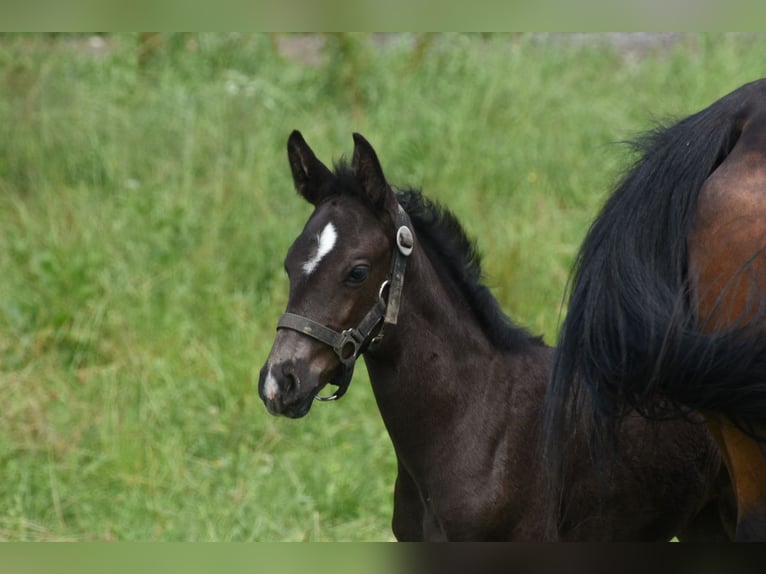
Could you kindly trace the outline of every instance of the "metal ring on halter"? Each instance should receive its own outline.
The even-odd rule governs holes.
[[[320,396],[318,393],[314,395],[314,400],[321,402],[335,401],[344,395],[348,388],[352,374],[353,376],[354,366],[353,368],[353,362],[349,365],[342,363],[340,368],[343,370],[339,382],[330,382],[329,384],[335,385],[337,388],[333,394],[329,396]]]
[[[340,396],[339,391],[335,391],[331,396],[325,397],[321,396],[318,394],[314,395],[314,400],[321,402],[326,402],[333,401],[337,400]]]
[[[378,293],[379,300],[381,304],[385,304],[386,303],[383,298],[383,294],[385,289],[389,287],[390,283],[390,279],[385,279],[387,280],[384,280],[379,289],[379,295]]]

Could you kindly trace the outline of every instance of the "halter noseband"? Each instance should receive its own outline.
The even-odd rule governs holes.
[[[395,325],[397,322],[407,260],[414,247],[414,238],[409,217],[399,204],[396,217],[396,249],[394,250],[388,277],[381,285],[378,300],[357,326],[338,332],[304,316],[286,312],[278,320],[277,329],[288,329],[304,334],[330,346],[337,356],[341,364],[341,375],[330,383],[338,387],[337,391],[329,397],[314,396],[315,400],[324,401],[337,400],[345,394],[351,381],[356,360],[370,345],[379,343],[383,337],[382,327],[374,337],[373,334],[376,329],[383,324]],[[383,297],[388,288],[388,299]]]

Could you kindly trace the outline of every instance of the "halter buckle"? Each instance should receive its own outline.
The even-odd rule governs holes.
[[[414,245],[414,238],[411,230],[407,225],[403,225],[398,228],[396,235],[396,241],[398,249],[402,255],[407,257],[412,253]]]
[[[358,356],[359,350],[363,343],[363,338],[356,328],[350,328],[341,332],[341,340],[334,350],[340,361],[347,366],[353,365]]]

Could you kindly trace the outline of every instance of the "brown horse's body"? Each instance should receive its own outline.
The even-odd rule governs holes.
[[[566,428],[559,421],[579,387],[579,402],[590,404],[596,415],[596,431],[608,433],[627,407],[668,415],[692,408],[702,412],[730,473],[737,502],[736,539],[766,541],[766,354],[766,79],[745,85],[676,125],[654,131],[638,144],[643,155],[619,185],[590,229],[578,256],[568,316],[562,329],[548,404],[547,426],[549,452],[556,453],[556,442]]]
[[[351,169],[342,164],[332,173],[319,162],[298,133],[293,134],[287,144],[296,189],[316,207],[304,230],[291,247],[284,263],[290,277],[290,298],[269,358],[260,375],[259,392],[270,412],[299,418],[308,412],[315,395],[330,382],[345,391],[355,359],[345,351],[350,331],[366,362],[378,406],[396,452],[399,470],[395,485],[393,531],[399,540],[666,540],[677,534],[681,539],[722,540],[727,536],[724,525],[730,490],[717,449],[702,424],[678,421],[653,424],[638,416],[630,416],[620,425],[618,457],[599,461],[590,457],[585,429],[581,427],[565,441],[571,455],[556,502],[550,505],[540,440],[543,406],[554,351],[509,322],[480,280],[478,258],[453,215],[438,209],[416,192],[392,193],[370,144],[358,135]],[[411,255],[398,239],[403,226],[414,232],[414,248]],[[397,266],[398,250],[406,256],[406,272]]]
[[[742,118],[742,132],[731,152],[706,181],[700,192],[694,227],[689,237],[689,263],[701,323],[706,330],[713,333],[754,320],[761,322],[766,291],[766,138],[766,92],[763,92],[764,106],[751,117]],[[766,451],[761,443],[744,432],[729,419],[714,412],[708,412],[705,419],[730,471],[739,509],[738,538],[766,540]],[[766,438],[766,424],[753,420],[753,431]]]

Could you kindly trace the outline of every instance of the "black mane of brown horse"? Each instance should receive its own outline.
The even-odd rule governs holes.
[[[399,461],[394,494],[393,532],[399,540],[666,540],[677,534],[681,539],[720,540],[727,536],[718,510],[726,480],[718,453],[702,425],[682,421],[663,423],[662,429],[635,415],[621,425],[624,449],[606,466],[599,469],[589,455],[586,434],[579,432],[567,443],[572,452],[555,504],[548,504],[540,442],[542,408],[552,360],[552,349],[507,318],[482,281],[479,254],[454,215],[412,190],[395,193],[386,181],[372,146],[357,134],[352,164],[340,161],[332,172],[321,163],[296,131],[288,141],[288,155],[297,191],[316,207],[284,262],[291,282],[287,310],[339,331],[355,325],[375,303],[392,261],[395,213],[401,205],[412,221],[416,245],[407,265],[397,324],[383,326],[383,340],[363,353],[375,397]],[[317,392],[335,377],[340,361],[326,345],[292,329],[279,331],[259,381],[259,391],[270,412],[294,417],[306,415]],[[316,238],[330,223],[337,232],[337,241],[313,273],[303,271],[302,262],[316,252]],[[366,271],[364,282],[357,282],[360,267]]]
[[[551,474],[562,455],[558,446],[580,416],[577,406],[587,409],[595,445],[610,447],[624,414],[632,409],[651,417],[683,416],[691,409],[702,412],[730,470],[738,502],[737,540],[766,540],[766,276],[766,78],[743,85],[707,107],[675,123],[652,130],[636,142],[639,158],[617,185],[583,240],[574,268],[568,313],[562,328],[548,398],[546,430]]]

